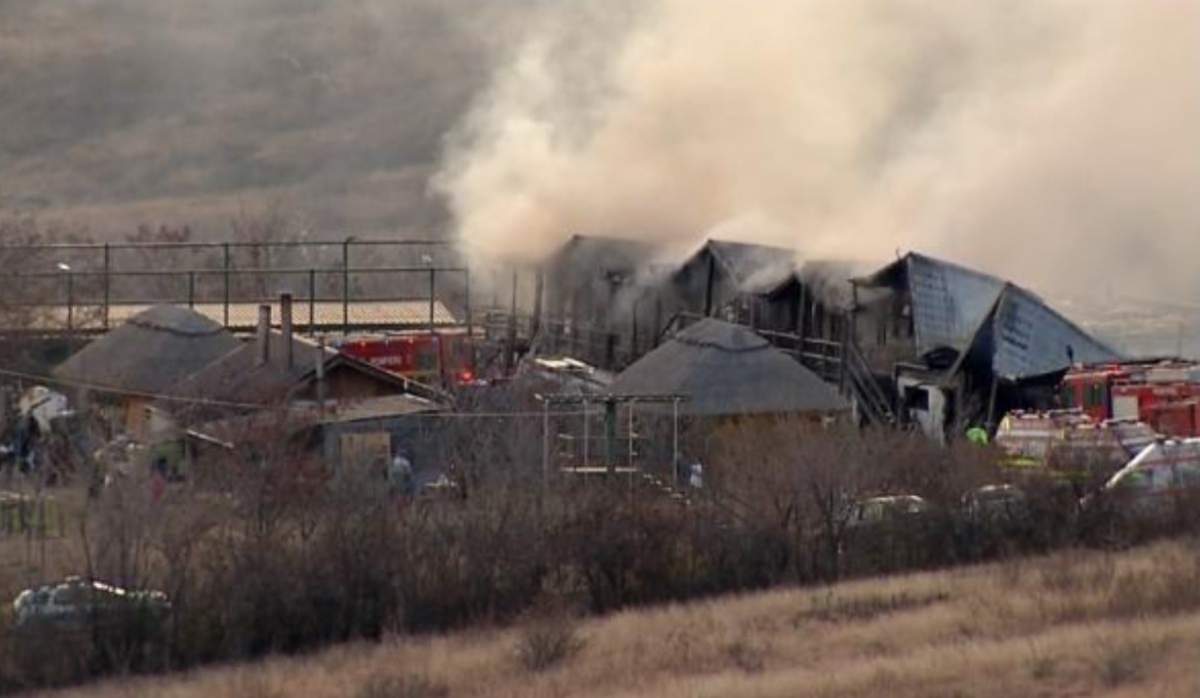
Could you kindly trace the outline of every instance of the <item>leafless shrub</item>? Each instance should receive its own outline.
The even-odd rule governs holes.
[[[768,649],[762,645],[746,638],[741,638],[723,646],[722,652],[735,667],[746,673],[760,673],[765,667]]]
[[[449,695],[449,689],[445,684],[434,681],[422,675],[394,675],[378,674],[370,677],[363,683],[355,693],[355,698],[444,698]]]
[[[1058,658],[1052,654],[1047,652],[1035,644],[1031,644],[1028,667],[1030,677],[1038,681],[1043,681],[1051,678],[1056,674],[1059,664]]]
[[[1103,640],[1098,642],[1099,657],[1093,661],[1098,678],[1106,688],[1112,689],[1141,681],[1147,674],[1156,654],[1161,649],[1153,643],[1143,642],[1111,642]]]
[[[515,651],[519,663],[527,670],[533,672],[542,672],[556,667],[568,660],[583,648],[583,641],[580,637],[575,622],[568,616],[558,615],[538,619],[528,623],[521,631]]]

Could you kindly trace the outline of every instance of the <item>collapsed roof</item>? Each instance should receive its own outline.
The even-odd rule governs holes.
[[[616,395],[680,395],[687,399],[678,406],[681,414],[696,416],[730,416],[760,414],[826,413],[846,409],[846,403],[833,389],[810,371],[769,344],[765,339],[744,327],[707,317],[688,327],[629,367],[616,378],[609,390]]]
[[[923,354],[948,347],[962,356],[988,362],[995,375],[1008,380],[1017,380],[1050,374],[1067,368],[1074,363],[1096,363],[1120,359],[1118,353],[1051,308],[1038,296],[1023,288],[984,273],[915,253],[910,253],[876,273],[853,282],[864,288],[904,288],[910,293],[914,336],[918,353]]]

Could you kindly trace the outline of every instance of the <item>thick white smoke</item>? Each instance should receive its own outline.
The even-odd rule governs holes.
[[[925,0],[761,0],[750,4],[717,0],[593,1],[550,13],[537,22],[450,138],[435,188],[447,198],[463,240],[475,249],[535,259],[575,231],[693,241],[713,229],[731,237],[797,246],[806,255],[890,259],[898,248],[940,254],[1044,288],[1075,290],[1097,286],[1162,295],[1197,290],[1200,230],[1200,3],[1163,0],[987,0],[931,3]]]

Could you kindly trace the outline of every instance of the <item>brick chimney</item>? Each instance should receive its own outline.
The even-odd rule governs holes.
[[[290,371],[294,366],[293,335],[293,298],[291,292],[283,292],[280,297],[281,319],[281,326],[286,368]]]
[[[270,359],[271,306],[267,304],[261,304],[259,308],[256,337],[257,357],[256,366],[266,366]]]

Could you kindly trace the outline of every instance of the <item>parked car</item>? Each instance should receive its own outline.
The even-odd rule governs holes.
[[[931,512],[931,506],[922,498],[915,495],[891,495],[868,498],[856,502],[851,516],[847,524],[848,528],[868,528],[919,519]]]
[[[13,602],[13,615],[15,628],[54,628],[77,629],[123,625],[143,625],[151,627],[161,624],[172,605],[162,591],[144,590],[131,591],[102,582],[75,577],[68,577],[61,582],[23,590]]]
[[[872,497],[854,502],[844,535],[843,553],[847,570],[870,573],[884,572],[924,565],[932,561],[934,542],[941,528],[937,511],[927,500],[915,495],[904,494]]]
[[[968,522],[975,525],[992,528],[1009,528],[1022,525],[1028,520],[1030,512],[1027,497],[1021,489],[1009,484],[999,484],[980,487],[965,494],[962,499],[963,513]]]
[[[1029,501],[1023,490],[1010,484],[994,484],[977,488],[966,493],[961,500],[961,520],[959,528],[959,541],[965,555],[972,559],[1002,552],[1006,547],[1027,544],[1034,527],[1033,518]]]

